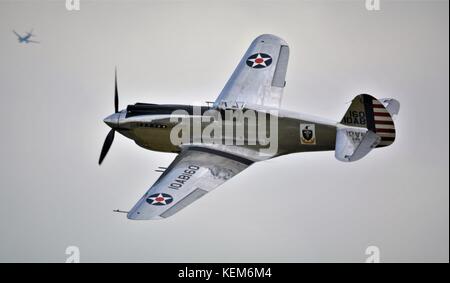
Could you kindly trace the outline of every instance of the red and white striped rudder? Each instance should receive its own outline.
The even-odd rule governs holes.
[[[343,118],[340,124],[356,127],[366,128],[382,138],[377,146],[378,147],[388,146],[394,142],[396,135],[395,125],[392,116],[397,114],[399,110],[399,102],[393,99],[381,99],[381,101],[367,94],[362,94],[355,97]]]

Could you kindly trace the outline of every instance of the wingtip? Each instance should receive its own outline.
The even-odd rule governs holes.
[[[147,220],[160,220],[164,219],[163,217],[159,216],[145,217],[144,215],[137,213],[130,212],[128,213],[127,214],[127,219],[132,220],[140,221]]]
[[[282,45],[288,45],[286,41],[280,37],[276,35],[272,34],[262,34],[257,37],[256,37],[254,41],[273,41],[278,42]]]

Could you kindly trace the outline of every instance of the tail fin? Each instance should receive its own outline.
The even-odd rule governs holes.
[[[348,110],[342,119],[341,124],[356,127],[366,128],[382,138],[378,147],[390,145],[395,141],[395,128],[392,116],[397,114],[399,110],[399,102],[393,99],[382,99],[383,103],[368,94],[361,94],[354,98]]]
[[[392,116],[397,114],[399,110],[399,102],[393,99],[381,99],[381,101],[367,94],[362,94],[355,97],[343,118],[338,128],[336,139],[336,158],[342,161],[354,161],[363,157],[373,148],[387,146],[393,143],[395,139],[395,125]]]

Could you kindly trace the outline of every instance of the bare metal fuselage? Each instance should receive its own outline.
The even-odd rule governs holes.
[[[181,105],[166,105],[138,104],[129,106],[125,109],[105,119],[106,123],[123,135],[133,140],[140,146],[149,150],[179,153],[183,144],[200,144],[204,146],[213,146],[217,148],[218,144],[240,148],[249,152],[258,152],[262,149],[268,149],[275,144],[275,152],[270,156],[273,157],[298,152],[335,150],[336,123],[319,121],[321,119],[307,118],[297,115],[287,115],[283,113],[277,114],[252,110],[256,120],[246,119],[238,123],[236,117],[227,117],[224,109],[216,109],[208,107],[201,107],[196,113],[193,106]],[[181,123],[185,123],[190,121],[189,132],[189,141],[179,144],[175,144],[171,135]],[[302,124],[313,124],[315,128],[315,143],[305,144],[301,142]],[[205,138],[205,130],[213,123],[221,127],[221,139],[210,140]],[[253,127],[254,121],[258,126],[261,119],[266,119],[264,135],[258,135],[258,127]],[[205,119],[205,116],[215,116],[210,114],[211,110],[222,115],[220,120],[214,119]],[[272,128],[269,121],[276,121],[276,127]],[[243,114],[248,109],[240,109]],[[243,131],[239,132],[238,127],[242,127]],[[184,115],[177,114],[180,110]]]

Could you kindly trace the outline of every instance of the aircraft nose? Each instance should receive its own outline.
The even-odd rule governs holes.
[[[119,124],[119,121],[120,113],[115,113],[107,117],[103,120],[107,125],[114,129],[115,128],[117,128]]]

